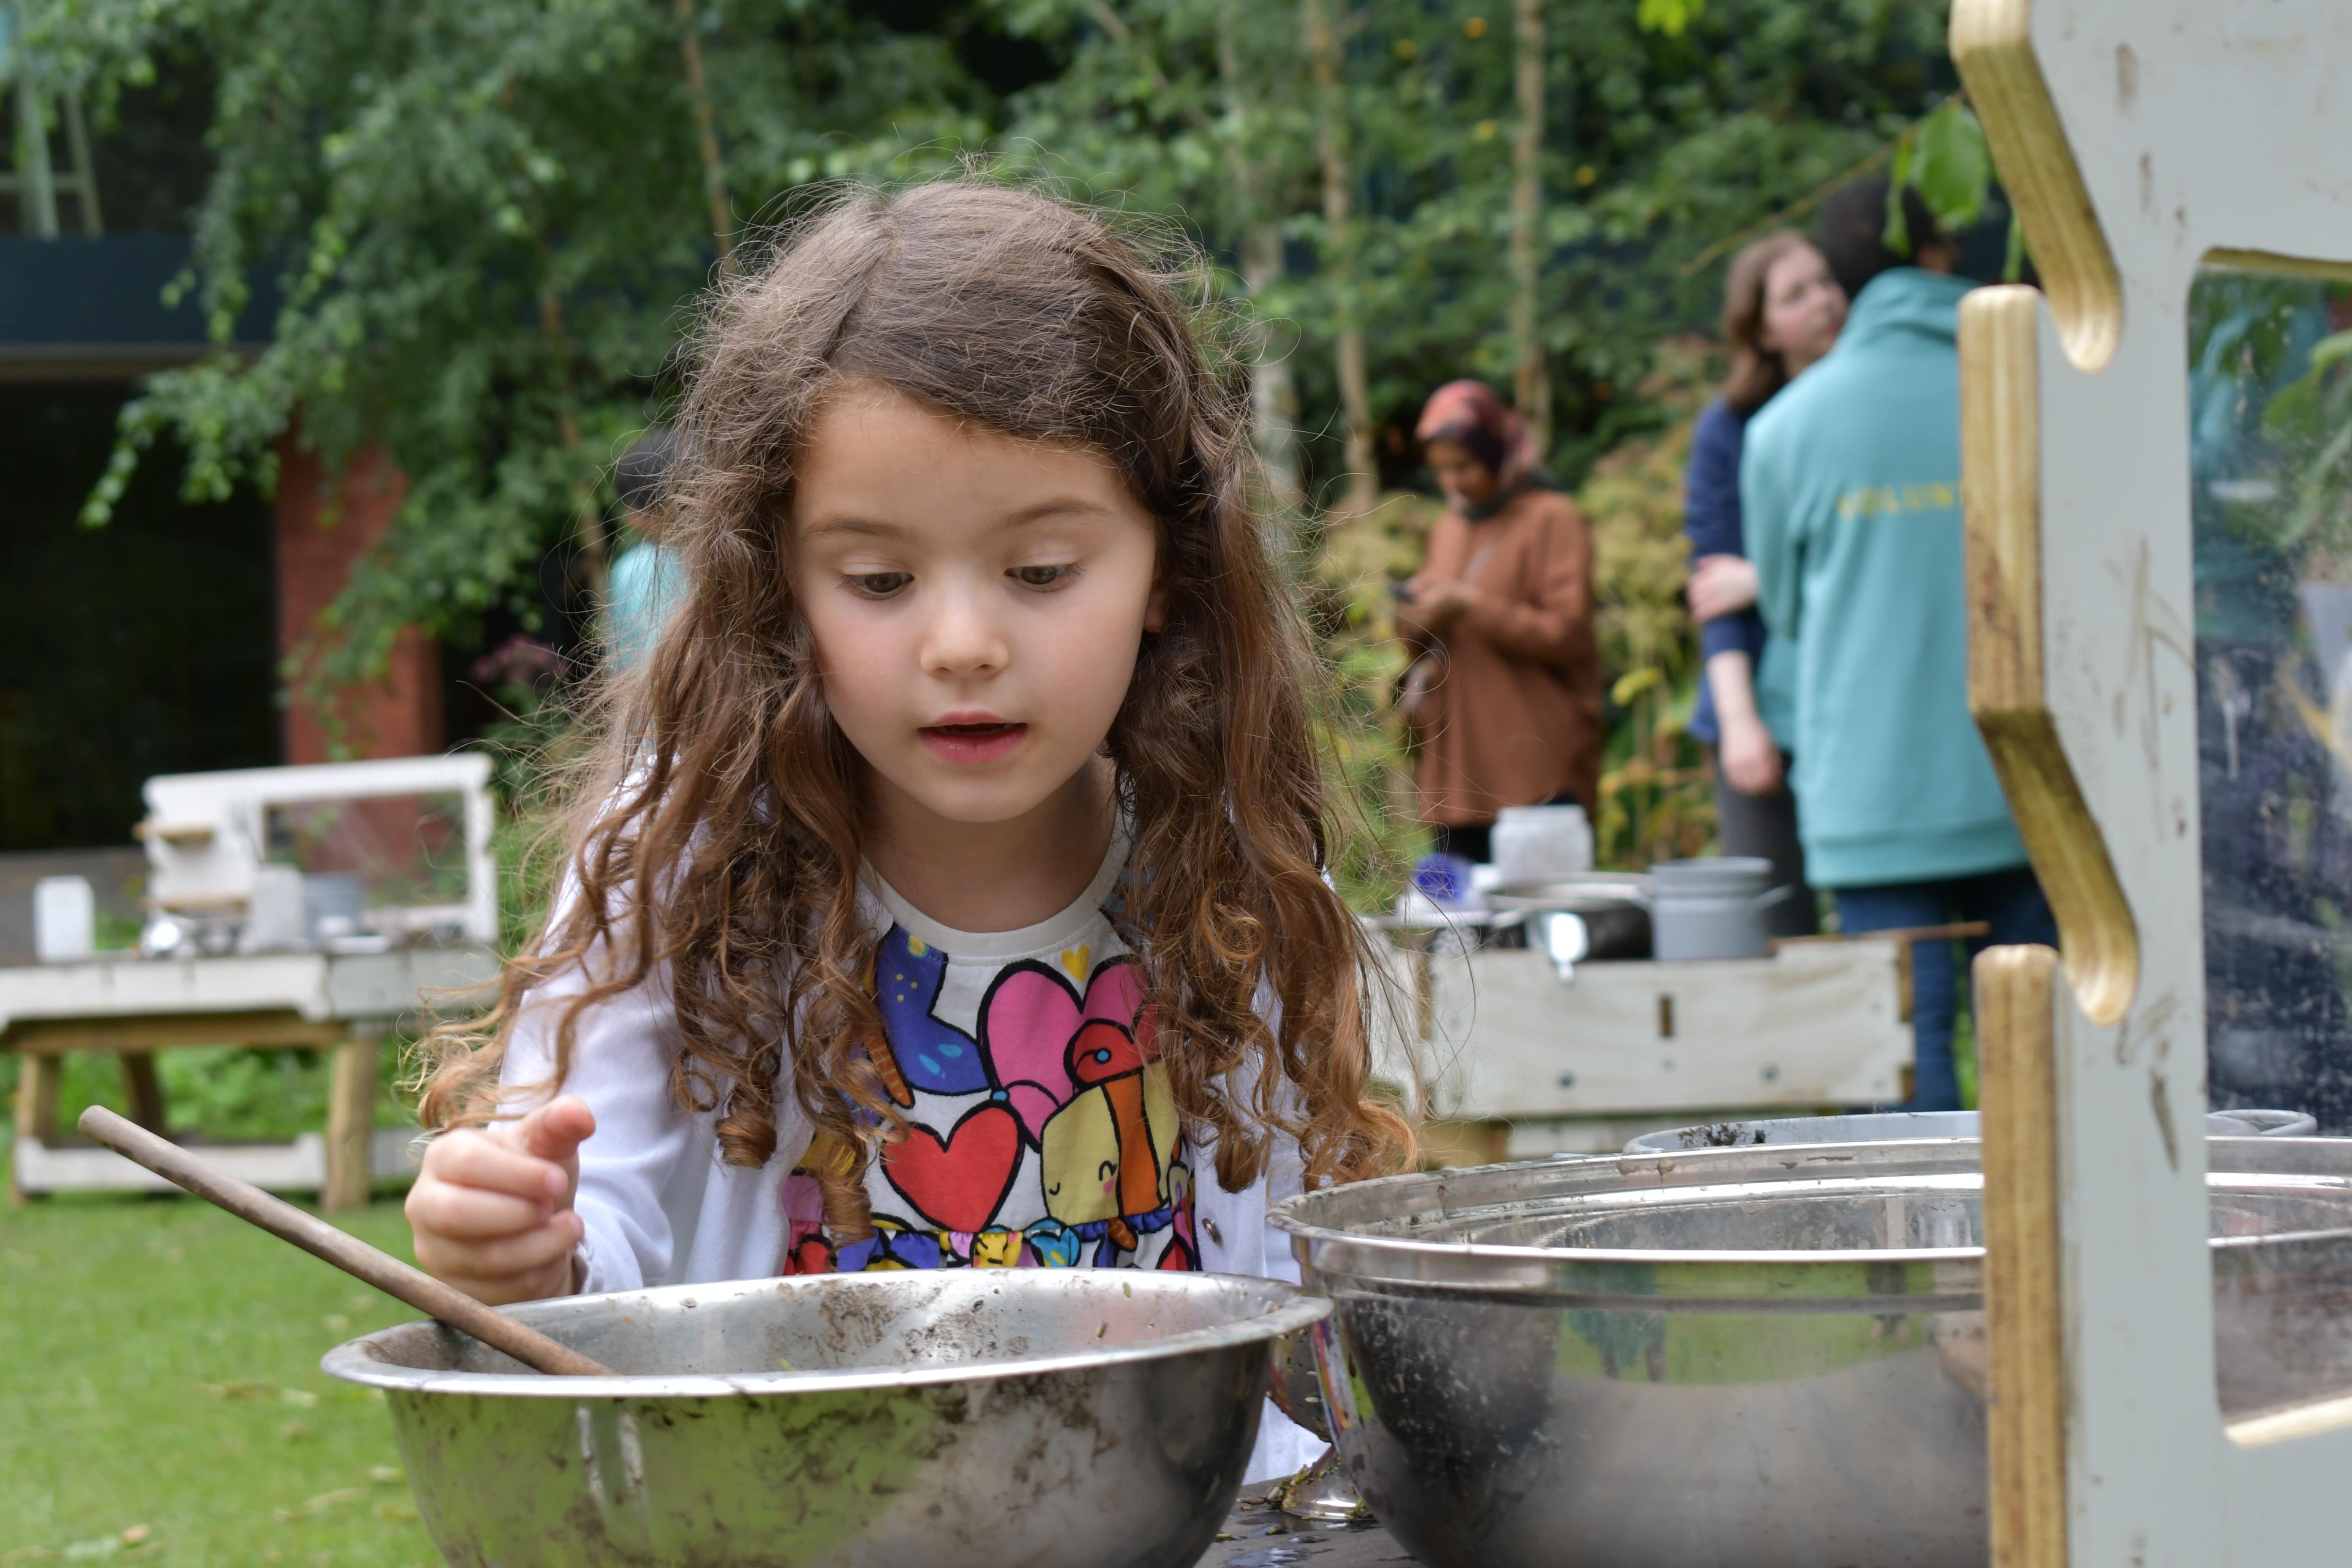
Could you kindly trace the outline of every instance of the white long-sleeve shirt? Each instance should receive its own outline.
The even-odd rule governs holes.
[[[670,1066],[682,1047],[667,967],[579,1015],[568,1071],[553,1085],[557,1023],[590,979],[580,966],[533,990],[509,1039],[501,1082],[579,1096],[596,1116],[596,1131],[580,1149],[581,1289],[596,1292],[893,1263],[955,1267],[979,1262],[1166,1266],[1297,1280],[1286,1239],[1266,1225],[1268,1206],[1302,1189],[1298,1150],[1280,1140],[1267,1174],[1237,1193],[1220,1185],[1212,1154],[1179,1131],[1161,1069],[1149,1066],[1150,1026],[1130,958],[1105,910],[1117,900],[1128,848],[1120,835],[1087,892],[1051,920],[1011,932],[964,933],[931,921],[869,872],[860,898],[877,938],[887,1082],[911,1131],[870,1164],[866,1183],[877,1235],[843,1247],[824,1232],[810,1177],[795,1173],[813,1135],[787,1081],[778,1087],[776,1152],[757,1170],[722,1162],[712,1112],[681,1112],[669,1094]],[[1268,1407],[1248,1474],[1253,1480],[1286,1473],[1313,1458],[1321,1445]]]

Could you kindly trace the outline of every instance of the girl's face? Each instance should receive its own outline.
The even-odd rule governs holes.
[[[1765,276],[1763,310],[1758,341],[1763,349],[1780,352],[1791,376],[1828,353],[1845,321],[1848,301],[1820,252],[1809,244],[1792,248],[1772,263]]]
[[[827,703],[845,734],[870,768],[886,818],[911,808],[946,821],[976,825],[1008,822],[1049,807],[1097,754],[1125,699],[1144,634],[1165,625],[1164,596],[1157,584],[1158,527],[1106,457],[1089,450],[1039,446],[950,419],[884,387],[853,386],[830,401],[806,440],[793,510],[794,590],[814,637]]]

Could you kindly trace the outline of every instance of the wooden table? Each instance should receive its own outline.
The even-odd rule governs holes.
[[[168,1112],[155,1065],[156,1051],[194,1046],[323,1049],[332,1053],[321,1205],[332,1209],[359,1206],[367,1200],[381,1040],[419,1018],[429,1004],[443,1009],[470,1005],[498,974],[497,956],[486,948],[416,946],[368,955],[311,952],[148,960],[122,954],[76,963],[0,969],[0,1047],[23,1057],[16,1111],[16,1150],[10,1163],[10,1201],[20,1204],[30,1192],[85,1184],[121,1185],[136,1179],[112,1171],[117,1157],[74,1147],[57,1126],[63,1059],[71,1051],[105,1051],[119,1057],[131,1119],[166,1134]],[[234,1172],[241,1154],[258,1161],[261,1184],[289,1185],[284,1145],[215,1152]],[[100,1173],[92,1184],[51,1169],[67,1152]],[[39,1168],[40,1179],[20,1183],[20,1175]]]

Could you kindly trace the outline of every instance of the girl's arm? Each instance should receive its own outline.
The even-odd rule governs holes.
[[[407,1206],[421,1267],[493,1305],[573,1292],[632,1289],[668,1278],[677,1242],[661,1199],[692,1140],[693,1123],[670,1100],[669,1068],[678,1046],[667,969],[580,1012],[568,1071],[555,1083],[555,1032],[568,1005],[589,984],[585,968],[576,968],[530,993],[510,1036],[501,1070],[501,1085],[512,1091],[542,1090],[533,1110],[518,1121],[447,1132],[432,1142]]]

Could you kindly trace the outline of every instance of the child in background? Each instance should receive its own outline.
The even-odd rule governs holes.
[[[607,658],[617,668],[625,670],[641,662],[684,597],[682,575],[673,552],[663,549],[661,508],[668,473],[677,455],[674,433],[657,426],[640,436],[614,464],[614,485],[638,541],[614,562],[609,578],[604,643]]]
[[[1410,1148],[1404,1124],[1366,1099],[1365,936],[1324,878],[1328,799],[1305,702],[1311,659],[1247,500],[1246,391],[1202,360],[1179,285],[1089,214],[1023,192],[953,181],[842,201],[717,300],[684,410],[664,543],[684,564],[688,598],[643,666],[612,690],[598,774],[581,792],[565,891],[540,943],[507,966],[500,1005],[478,1031],[444,1031],[423,1110],[438,1128],[407,1205],[422,1266],[486,1301],[807,1271],[998,1266],[1131,1266],[1297,1277],[1265,1210],[1287,1192],[1383,1173]],[[1262,1439],[1253,1476],[1290,1468],[1313,1450],[1295,1431],[1287,1449]]]

